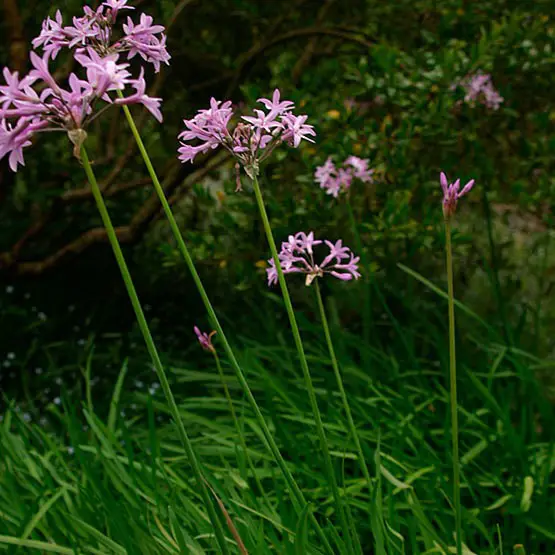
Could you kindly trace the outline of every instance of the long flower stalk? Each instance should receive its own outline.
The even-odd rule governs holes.
[[[229,554],[222,526],[216,513],[203,477],[200,464],[182,421],[178,408],[143,311],[120,245],[88,157],[85,147],[82,145],[80,151],[81,160],[99,212],[105,228],[133,308],[148,351],[150,355],[160,383],[180,438],[192,468],[219,545],[221,553],[225,555]]]
[[[366,481],[371,495],[372,491],[372,483],[368,468],[363,452],[359,436],[355,425],[340,371],[331,336],[328,320],[325,309],[318,280],[316,278],[315,283],[315,289],[318,307],[328,349],[333,369],[343,406],[347,419],[350,434],[355,443],[359,464],[364,477]]]
[[[324,459],[325,466],[336,508],[350,553],[354,553],[354,548],[344,506],[344,500],[340,495],[320,411],[318,406],[315,389],[313,384],[304,349],[285,278],[280,262],[276,245],[264,202],[258,179],[255,175],[252,181],[259,211],[276,270],[285,305],[302,369],[306,388],[309,398]]]
[[[446,247],[446,263],[448,287],[448,313],[449,335],[449,363],[452,452],[453,484],[453,491],[455,522],[456,545],[457,555],[462,555],[462,519],[460,493],[459,428],[458,419],[456,357],[455,323],[453,264],[451,232],[451,223],[457,208],[458,200],[469,192],[474,187],[475,179],[469,180],[461,190],[459,178],[453,183],[449,183],[446,174],[441,171],[440,182],[443,192],[443,199],[442,206],[445,225]]]
[[[244,435],[241,430],[231,395],[225,379],[225,377],[218,354],[215,349],[212,352],[224,391],[225,396],[227,400],[229,408],[239,439],[241,446],[245,455],[246,461],[255,481],[257,488],[264,499],[268,502],[266,498],[266,494],[261,482],[257,475],[255,467],[249,454]]]
[[[449,217],[445,217],[445,223],[446,245],[446,258],[448,289],[448,310],[449,332],[449,352],[450,386],[451,425],[452,447],[453,491],[455,518],[455,527],[457,555],[462,555],[462,525],[460,491],[460,462],[459,457],[457,385],[456,360],[454,295],[453,274],[452,248],[451,237],[451,226]]]
[[[291,491],[294,508],[298,514],[302,512],[307,503],[303,493],[293,476],[280,452],[272,433],[251,390],[245,375],[237,360],[230,344],[224,332],[186,245],[165,194],[129,109],[124,104],[123,108],[126,118],[153,183],[156,192],[159,198],[180,252],[184,259],[200,295],[209,317],[216,331],[232,367],[252,409],[270,450]],[[328,540],[314,514],[310,511],[310,520],[326,553],[333,555],[334,552]]]

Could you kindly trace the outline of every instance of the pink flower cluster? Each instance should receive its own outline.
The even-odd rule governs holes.
[[[184,120],[186,130],[180,134],[179,158],[182,162],[193,161],[197,155],[221,146],[231,152],[252,180],[258,173],[260,163],[266,159],[278,145],[284,142],[293,147],[298,147],[302,139],[314,142],[308,137],[316,135],[312,125],[306,124],[307,115],[293,115],[294,102],[280,100],[280,91],[276,89],[271,100],[263,98],[258,100],[266,110],[254,109],[254,116],[243,116],[232,131],[228,127],[234,112],[230,101],[221,102],[211,98],[210,108],[201,110],[191,120]],[[192,141],[199,144],[188,144]]]
[[[472,188],[475,182],[475,179],[470,180],[459,193],[460,185],[460,179],[457,179],[454,183],[450,184],[445,173],[441,171],[440,178],[440,184],[441,184],[444,196],[443,201],[443,212],[445,218],[449,218],[454,215],[457,205],[458,199],[468,193]]]
[[[40,35],[33,40],[33,48],[42,47],[47,54],[54,59],[62,48],[85,48],[92,49],[102,56],[127,52],[129,60],[136,55],[141,56],[144,60],[153,64],[157,73],[161,63],[169,64],[170,56],[166,48],[166,39],[164,26],[154,25],[152,17],[142,13],[138,25],[128,16],[127,23],[122,25],[123,35],[119,40],[113,40],[113,30],[119,10],[130,10],[135,9],[127,5],[127,0],[106,0],[95,11],[88,6],[83,7],[84,15],[81,17],[74,17],[72,21],[73,25],[64,26],[61,11],[57,11],[54,19],[48,17],[43,23]]]
[[[42,58],[32,51],[30,57],[33,68],[28,75],[20,79],[17,72],[10,72],[8,68],[3,69],[5,85],[0,85],[0,160],[9,154],[9,163],[12,171],[17,171],[18,164],[24,165],[23,148],[31,145],[31,138],[35,132],[49,130],[65,130],[78,149],[85,137],[84,128],[100,111],[94,112],[97,107],[97,101],[101,100],[109,104],[142,104],[161,122],[162,117],[159,107],[161,99],[150,97],[144,93],[146,87],[142,70],[138,79],[133,79],[127,70],[128,64],[118,64],[116,53],[102,58],[93,50],[87,52],[80,52],[75,55],[76,60],[86,69],[86,79],[81,79],[74,73],[69,74],[67,88],[60,86],[50,73],[48,55]],[[127,85],[135,88],[135,93],[123,98],[112,99],[108,93],[118,90],[123,90]],[[31,85],[39,85],[41,92],[37,93]]]
[[[141,24],[137,26],[128,23],[126,39],[108,47],[111,35],[111,24],[120,9],[129,8],[126,4],[127,0],[109,0],[98,8],[96,13],[86,6],[84,18],[74,18],[73,28],[61,27],[62,17],[58,11],[55,21],[48,19],[43,23],[43,32],[34,42],[35,46],[44,46],[45,52],[42,58],[35,52],[30,52],[30,59],[33,69],[21,79],[17,71],[12,73],[7,67],[2,70],[5,84],[0,84],[0,160],[8,156],[11,171],[17,171],[18,165],[24,165],[23,149],[31,145],[31,138],[36,132],[54,130],[65,131],[75,146],[74,153],[78,158],[80,147],[86,137],[85,127],[108,106],[114,104],[142,104],[159,121],[163,121],[160,109],[161,99],[145,95],[146,86],[143,67],[138,78],[134,79],[128,70],[129,63],[119,63],[119,53],[125,44],[131,58],[138,53],[156,65],[162,60],[155,54],[147,56],[147,46],[155,39],[149,38],[149,33],[160,33],[164,28],[151,25],[151,18],[141,16]],[[49,67],[50,58],[55,57],[62,47],[78,47],[73,55],[86,74],[86,80],[74,73],[70,73],[65,86],[58,83],[51,74]],[[128,87],[134,89],[133,93],[123,97],[111,98],[110,93],[122,91]],[[132,37],[142,46],[134,48]],[[105,102],[104,107],[99,106],[99,101]],[[158,42],[163,45],[164,39]]]
[[[283,242],[279,254],[279,262],[284,274],[295,273],[301,273],[306,275],[305,285],[310,286],[314,279],[329,274],[343,281],[349,281],[360,277],[358,270],[359,257],[355,257],[351,250],[342,244],[341,239],[334,243],[327,240],[315,240],[313,231],[309,233],[299,232],[294,235],[290,235],[287,242]],[[277,270],[273,259],[269,259],[267,273],[268,285],[276,284],[278,280]],[[323,244],[330,250],[320,263],[316,263],[314,255],[314,247]]]
[[[481,103],[489,109],[498,110],[501,104],[504,100],[493,86],[491,75],[479,72],[466,78],[460,83],[465,91],[464,101],[472,105],[477,103]]]
[[[351,186],[353,179],[358,179],[366,183],[373,183],[373,177],[374,169],[369,169],[369,160],[360,158],[355,156],[349,156],[344,162],[342,167],[338,169],[333,162],[330,156],[323,165],[317,168],[314,175],[316,182],[327,192],[325,193],[337,198],[340,192],[346,192]]]

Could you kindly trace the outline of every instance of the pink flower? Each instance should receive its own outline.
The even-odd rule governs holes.
[[[343,245],[341,239],[335,243],[325,240],[315,240],[313,232],[308,233],[300,232],[294,235],[289,236],[288,241],[282,243],[280,252],[278,256],[280,265],[284,274],[297,273],[306,274],[305,285],[310,286],[314,279],[329,274],[343,281],[347,281],[359,278],[358,265],[359,257],[355,257],[349,248]],[[270,259],[268,263],[267,273],[268,285],[272,285],[278,282],[278,275],[274,260]],[[323,244],[330,250],[318,265],[315,261],[314,251],[313,247]]]
[[[323,165],[316,168],[315,174],[315,178],[319,183],[323,183],[327,182],[331,179],[336,176],[337,170],[335,165],[333,162],[331,157],[328,157],[326,161]]]
[[[83,6],[83,16],[72,18],[72,25],[64,26],[62,13],[58,10],[54,20],[48,18],[43,22],[41,33],[32,41],[35,48],[42,47],[49,57],[55,58],[62,48],[83,48],[95,50],[101,57],[127,52],[129,60],[138,54],[146,61],[153,64],[155,71],[159,71],[161,63],[168,64],[171,57],[166,48],[166,39],[164,26],[153,24],[153,18],[142,12],[139,23],[135,24],[131,18],[127,17],[127,23],[123,24],[122,29],[114,33],[114,27],[119,11],[125,9],[131,10],[135,8],[127,5],[127,0],[108,0],[94,10],[88,6]],[[122,37],[118,40],[114,40],[114,35]]]
[[[353,170],[352,174],[354,178],[358,179],[364,182],[373,183],[373,177],[374,169],[369,169],[369,160],[360,158],[355,156],[350,156],[344,161],[345,165],[351,166]]]
[[[120,41],[129,51],[129,60],[138,54],[146,61],[150,62],[154,65],[156,73],[159,71],[161,62],[169,65],[170,56],[166,48],[166,37],[164,34],[165,28],[160,25],[153,25],[153,18],[143,13],[140,15],[140,23],[135,25],[129,16],[126,23],[122,26],[125,33],[124,38]]]
[[[258,100],[267,111],[255,109],[253,116],[243,116],[232,131],[228,129],[233,113],[230,101],[222,103],[211,98],[209,110],[201,110],[191,120],[183,120],[186,128],[178,137],[180,141],[179,158],[182,162],[193,161],[196,155],[221,146],[230,152],[252,180],[258,174],[260,163],[267,159],[276,147],[284,142],[297,148],[302,140],[313,141],[308,137],[315,135],[313,127],[305,123],[308,116],[296,116],[291,111],[294,107],[293,102],[280,100],[280,91],[276,88],[271,100],[262,98]],[[188,144],[194,141],[198,144]]]
[[[374,170],[369,168],[369,160],[359,158],[355,156],[349,156],[345,161],[343,167],[338,169],[334,164],[330,156],[323,165],[317,168],[314,174],[315,180],[326,193],[337,198],[341,192],[345,192],[350,188],[353,179],[358,179],[363,182],[372,183]]]
[[[133,10],[136,8],[126,5],[128,0],[107,0],[102,4],[111,10],[113,20],[115,20],[119,11],[123,9]]]
[[[464,101],[474,106],[477,102],[482,104],[492,110],[498,110],[501,104],[505,101],[494,87],[491,79],[491,75],[478,71],[476,74],[468,76],[460,82],[465,91]],[[456,83],[451,88],[456,88],[459,83]]]
[[[194,326],[194,331],[200,344],[204,350],[211,351],[209,352],[215,353],[215,349],[211,342],[212,338],[216,333],[216,331],[213,331],[209,334],[201,332],[197,326]]]
[[[124,90],[126,85],[130,83],[130,78],[131,74],[127,71],[129,64],[118,64],[118,54],[111,54],[101,58],[94,50],[90,49],[86,53],[83,51],[78,51],[74,57],[86,70],[88,83],[95,89],[95,93],[100,97],[104,96],[107,91]]]
[[[116,104],[126,105],[133,104],[141,104],[160,122],[164,121],[160,108],[162,99],[157,97],[151,97],[145,94],[146,87],[146,83],[144,79],[144,68],[141,68],[141,72],[139,78],[135,80],[130,80],[128,81],[131,86],[135,88],[135,93],[125,98],[118,98],[113,102]]]
[[[308,137],[317,135],[316,134],[312,125],[305,124],[308,116],[304,115],[300,116],[296,116],[291,113],[287,113],[282,116],[282,121],[285,128],[282,138],[291,146],[297,148],[303,139],[313,143],[314,141]]]
[[[279,89],[275,89],[271,100],[262,98],[261,98],[256,101],[262,103],[267,110],[274,116],[283,114],[293,109],[294,107],[294,103],[290,101],[284,101],[280,102],[280,93]]]
[[[0,119],[0,160],[9,154],[9,165],[12,171],[16,172],[19,164],[24,166],[23,152],[23,148],[31,145],[31,138],[34,132],[45,126],[45,122],[41,122],[40,119],[34,118],[21,117],[17,121],[14,127],[4,119]]]
[[[458,199],[463,196],[471,190],[476,180],[473,179],[466,183],[463,189],[459,193],[460,183],[460,179],[458,179],[453,183],[449,185],[446,173],[442,172],[440,174],[440,183],[442,187],[444,196],[443,201],[443,212],[445,218],[449,218],[455,213]]]
[[[190,120],[183,120],[187,129],[178,135],[181,145],[178,151],[180,155],[179,158],[182,162],[193,161],[196,155],[218,147],[222,143],[231,141],[231,137],[227,128],[229,121],[232,116],[231,102],[229,101],[223,103],[211,97],[209,109],[200,110],[195,117]],[[196,140],[201,141],[201,145],[193,146],[185,143]]]

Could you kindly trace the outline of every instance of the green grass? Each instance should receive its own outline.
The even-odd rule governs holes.
[[[10,553],[210,553],[218,551],[212,529],[162,395],[133,391],[133,373],[144,364],[139,359],[125,363],[113,394],[96,395],[93,387],[90,401],[68,393],[62,406],[49,405],[48,428],[23,418],[23,409],[7,408],[0,424],[0,549]],[[361,345],[358,337],[331,323],[353,416],[374,484],[370,495],[357,463],[355,446],[342,417],[343,406],[335,387],[331,363],[316,319],[302,314],[300,320],[333,463],[360,543],[358,553],[448,553],[454,550],[453,528],[446,329],[439,313],[409,309],[415,298],[405,300],[412,321],[409,327],[381,318],[374,344]],[[295,352],[278,338],[275,320],[260,318],[259,332],[274,341],[236,337],[238,357],[290,468],[310,503],[299,516],[293,509],[283,479],[271,459],[255,419],[224,359],[227,383],[258,480],[263,484],[265,495],[260,495],[233,422],[218,372],[209,353],[202,368],[171,360],[167,365],[179,403],[179,409],[204,468],[232,553],[240,553],[237,537],[248,553],[322,553],[307,517],[312,510],[337,552],[344,552],[329,486],[322,468],[318,438]],[[472,313],[459,308],[459,318],[475,322],[459,340],[459,399],[462,517],[466,544],[472,553],[512,553],[515,545],[522,544],[527,553],[551,553],[555,544],[551,475],[555,465],[553,410],[533,372],[545,362],[504,344],[494,330],[472,319]],[[90,377],[101,370],[101,352],[90,357]],[[428,288],[420,283],[414,293],[425,295]],[[362,369],[359,360],[369,360],[372,369]]]

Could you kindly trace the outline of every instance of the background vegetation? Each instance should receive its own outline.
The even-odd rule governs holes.
[[[555,127],[553,80],[555,36],[551,2],[465,1],[280,0],[145,1],[133,4],[167,26],[171,65],[150,79],[153,94],[163,97],[163,126],[137,111],[142,133],[217,310],[227,324],[254,391],[298,480],[318,511],[335,520],[307,401],[280,297],[267,287],[262,263],[269,255],[251,191],[236,194],[232,160],[215,152],[191,166],[178,164],[175,154],[183,117],[189,117],[213,96],[247,107],[277,87],[308,115],[318,134],[316,144],[279,152],[264,169],[262,184],[278,242],[296,230],[313,230],[354,247],[344,199],[329,198],[313,181],[313,172],[329,155],[339,161],[351,154],[369,158],[377,176],[374,185],[356,183],[350,197],[372,267],[371,341],[362,342],[362,280],[355,284],[325,283],[324,291],[347,388],[379,494],[370,499],[356,467],[311,293],[298,279],[291,282],[332,449],[359,531],[363,553],[373,553],[380,530],[388,553],[446,552],[453,544],[449,453],[446,302],[439,171],[478,183],[459,209],[454,237],[458,310],[464,524],[468,548],[475,553],[509,552],[519,543],[530,553],[553,553],[555,521],[551,475],[555,465],[553,426],[553,214]],[[16,175],[0,162],[0,492],[0,549],[7,548],[1,537],[23,538],[21,552],[46,550],[62,553],[203,553],[215,548],[207,522],[148,360],[82,171],[63,138],[41,137]],[[282,482],[267,455],[258,428],[233,378],[228,380],[264,494],[260,494],[242,453],[212,358],[199,349],[191,327],[208,325],[197,294],[179,256],[123,117],[116,109],[90,133],[90,149],[150,321],[172,376],[181,410],[217,492],[250,553],[316,553],[315,541],[289,506]],[[25,71],[30,40],[38,34],[42,19],[59,7],[68,17],[81,11],[82,2],[4,1],[1,20],[0,65]],[[505,101],[497,112],[466,104],[451,84],[478,70],[489,73]]]

